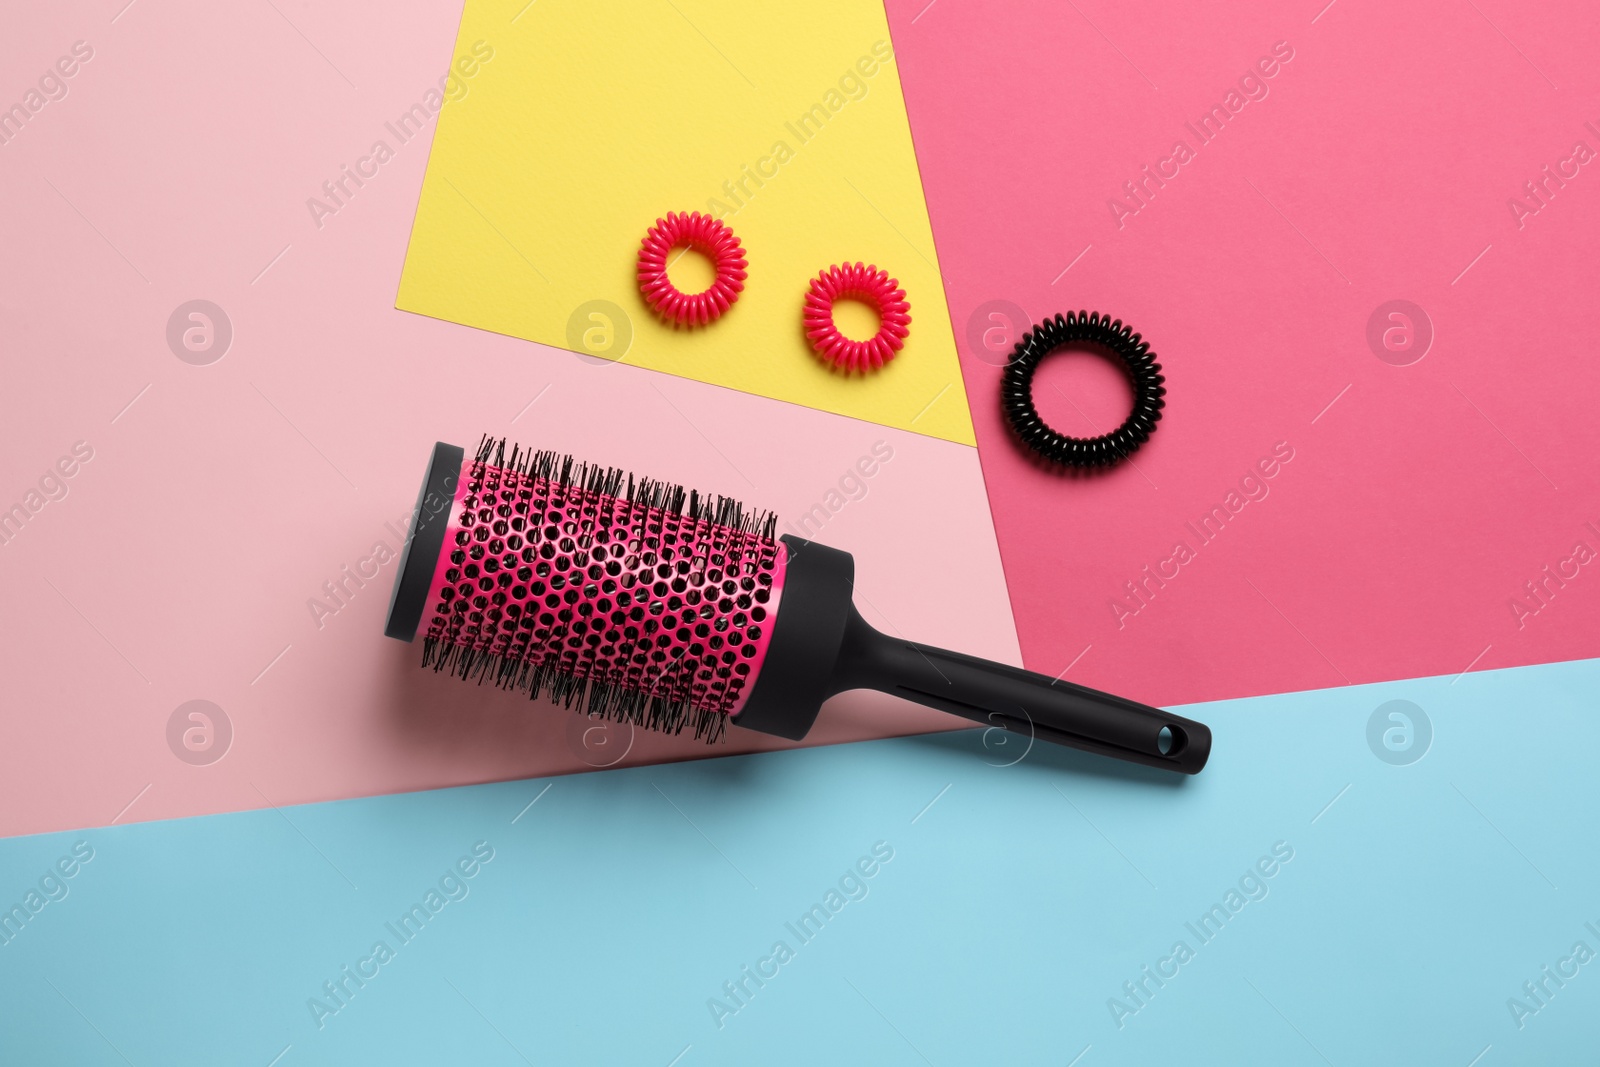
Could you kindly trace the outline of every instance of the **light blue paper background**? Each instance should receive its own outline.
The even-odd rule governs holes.
[[[1600,959],[1587,963],[1518,1028],[1506,1003],[1582,941],[1599,953],[1600,870],[1594,717],[1600,660],[1207,704],[1185,710],[1216,731],[1210,768],[1187,781],[1039,745],[1029,752],[978,731],[368,799],[0,841],[0,906],[9,907],[80,840],[95,856],[0,952],[0,1063],[9,1064],[541,1064],[1078,1064],[1477,1064],[1592,1062],[1600,1045]],[[1432,722],[1432,746],[1417,763],[1391,766],[1368,746],[1367,719],[1391,699],[1414,701]],[[480,840],[495,855],[408,945],[385,929]],[[1280,841],[1294,857],[1205,945],[1187,928]],[[787,929],[879,841],[895,853],[807,944]],[[306,1002],[383,939],[398,950],[320,1029]],[[719,1028],[706,1004],[781,939],[795,954]],[[1195,954],[1119,1028],[1107,1002],[1182,939]]]

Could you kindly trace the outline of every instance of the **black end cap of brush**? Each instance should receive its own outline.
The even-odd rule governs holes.
[[[444,540],[464,456],[463,448],[438,441],[434,447],[400,559],[385,628],[385,636],[408,642],[413,640],[426,607],[427,598]]]
[[[849,553],[785,534],[781,539],[788,551],[783,587],[766,657],[744,708],[731,720],[735,725],[792,740],[804,739],[815,720],[825,699],[833,693],[833,675],[853,606],[854,561]]]

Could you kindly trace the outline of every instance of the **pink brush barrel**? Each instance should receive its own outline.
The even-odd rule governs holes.
[[[696,737],[720,737],[727,717],[740,711],[765,658],[784,577],[786,549],[773,538],[771,517],[745,515],[736,503],[590,465],[546,452],[527,452],[485,440],[474,457],[465,457],[426,602],[424,665],[537,693],[548,686],[553,698],[567,702],[587,690],[587,711],[673,733],[691,726]]]

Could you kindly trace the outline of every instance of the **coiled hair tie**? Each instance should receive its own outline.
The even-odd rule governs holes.
[[[642,294],[653,310],[666,319],[682,326],[701,326],[716,320],[737,300],[747,277],[747,263],[741,243],[724,223],[700,212],[670,213],[663,219],[659,217],[643,239],[638,256],[637,273]],[[692,247],[712,260],[717,275],[710,287],[702,292],[687,295],[674,286],[667,274],[667,257],[673,247]]]
[[[811,281],[805,298],[803,324],[812,348],[827,362],[844,371],[868,371],[882,367],[903,348],[911,320],[905,293],[896,280],[875,265],[864,265],[859,262],[832,265]],[[839,331],[833,319],[833,306],[841,298],[856,298],[870,305],[879,315],[880,329],[867,341],[853,341]]]
[[[1002,409],[1018,438],[1029,448],[1054,464],[1084,468],[1109,466],[1129,456],[1149,438],[1161,416],[1165,391],[1160,367],[1141,336],[1119,320],[1084,311],[1048,318],[1023,335],[1004,371],[1001,390]],[[1033,401],[1033,379],[1040,361],[1053,350],[1070,343],[1088,343],[1108,351],[1120,361],[1129,377],[1135,394],[1133,409],[1118,429],[1097,438],[1077,438],[1061,434],[1044,422]]]

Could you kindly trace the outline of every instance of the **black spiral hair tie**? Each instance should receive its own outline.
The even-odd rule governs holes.
[[[1001,390],[1002,407],[1009,423],[1021,442],[1052,463],[1083,468],[1109,466],[1129,456],[1149,438],[1161,416],[1165,391],[1160,367],[1141,336],[1120,321],[1095,313],[1080,311],[1044,320],[1023,335],[1004,371]],[[1062,345],[1083,341],[1109,351],[1122,363],[1135,392],[1133,410],[1116,430],[1095,438],[1076,438],[1061,434],[1044,422],[1033,401],[1033,379],[1038,366],[1045,356]]]

